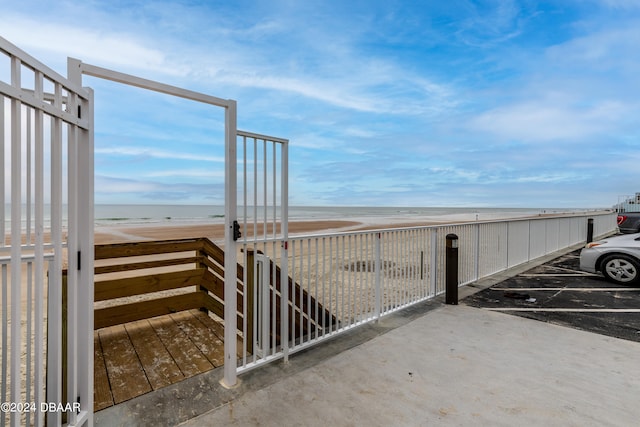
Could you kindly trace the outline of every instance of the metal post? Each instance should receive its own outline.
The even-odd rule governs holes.
[[[589,243],[593,241],[594,225],[594,219],[592,218],[588,218],[587,227],[587,242],[585,243]]]
[[[448,234],[446,237],[446,294],[445,299],[447,304],[458,305],[458,236],[454,234]]]
[[[225,266],[225,275],[224,279],[225,297],[224,315],[225,325],[225,334],[224,344],[225,352],[224,377],[221,382],[224,387],[234,387],[237,382],[237,346],[236,342],[237,330],[237,301],[236,274],[237,264],[236,243],[233,224],[236,219],[237,209],[237,138],[236,134],[237,130],[237,113],[235,101],[229,100],[225,115],[225,125],[226,131],[225,140]]]
[[[22,289],[21,246],[22,184],[21,180],[22,174],[22,139],[21,135],[22,125],[21,113],[22,111],[20,99],[11,99],[11,187],[11,299],[11,320],[10,337],[11,352],[10,375],[11,380],[10,389],[10,402],[20,402],[22,389],[21,372],[21,361],[19,356],[22,343],[22,329],[21,322],[22,310],[21,295]],[[14,89],[21,90],[21,61],[15,56],[11,63],[11,82]],[[10,413],[10,425],[16,427],[20,425],[20,413]]]
[[[382,307],[381,272],[382,265],[381,260],[381,233],[377,233],[375,244],[375,302],[374,311],[375,309],[374,318],[379,319],[381,313]]]

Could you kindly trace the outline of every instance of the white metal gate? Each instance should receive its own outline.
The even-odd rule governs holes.
[[[1,312],[2,316],[0,399],[0,425],[45,425],[61,425],[64,419],[68,425],[92,424],[93,386],[93,327],[92,318],[93,213],[93,93],[79,84],[61,76],[4,39],[0,37],[0,162],[3,172],[0,178],[0,195],[3,205],[0,215]],[[62,268],[68,268],[68,301],[67,323],[63,325],[62,300]],[[66,395],[62,395],[62,360],[67,362]],[[67,337],[67,348],[62,348],[63,328]]]
[[[288,140],[238,130],[237,159],[240,166],[235,176],[226,178],[231,181],[237,177],[238,201],[238,221],[236,239],[241,254],[239,278],[244,287],[239,295],[242,299],[238,306],[239,316],[225,315],[225,330],[230,332],[237,327],[238,335],[224,341],[234,346],[230,354],[238,354],[239,364],[236,371],[241,372],[282,357],[287,357],[290,313],[289,309],[288,254]],[[225,308],[232,308],[229,301],[225,290]],[[237,342],[240,348],[234,348]],[[239,318],[241,323],[235,325]]]
[[[82,87],[83,74],[220,107],[225,109],[225,318],[225,360],[223,385],[232,386],[237,382],[237,373],[282,356],[287,357],[288,339],[278,344],[276,336],[288,337],[290,313],[287,266],[288,206],[288,140],[240,131],[236,127],[236,101],[222,99],[91,65],[72,58],[68,59],[68,78],[64,78],[0,37],[0,162],[5,170],[0,187],[3,209],[0,213],[0,259],[2,283],[1,402],[0,425],[45,425],[76,425],[93,425],[93,206],[94,202],[93,91]],[[68,271],[66,324],[62,312],[63,268]],[[239,282],[247,284],[251,269],[250,290],[237,287]],[[238,265],[238,249],[244,254]],[[68,376],[63,380],[63,362]],[[275,284],[282,276],[282,288]],[[254,255],[248,265],[248,253]],[[276,309],[278,299],[284,302]]]

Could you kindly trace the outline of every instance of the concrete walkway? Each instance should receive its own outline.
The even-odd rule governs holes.
[[[320,347],[292,358],[290,375],[283,367],[278,380],[256,387],[249,384],[262,381],[260,375],[270,375],[267,368],[242,376],[244,392],[220,407],[182,424],[188,426],[434,426],[634,426],[640,419],[640,343],[617,339],[542,322],[461,305],[457,306],[440,306],[402,325],[346,350],[299,369],[294,367]],[[391,316],[380,321],[379,329],[395,319]]]

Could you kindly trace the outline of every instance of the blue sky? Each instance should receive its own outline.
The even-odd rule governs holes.
[[[353,1],[64,1],[1,1],[0,35],[59,72],[66,75],[66,57],[237,101],[239,129],[290,139],[290,205],[456,206],[491,207],[608,207],[618,201],[618,195],[640,192],[640,4],[637,0]],[[223,199],[223,114],[221,110],[92,78],[84,79],[96,92],[96,203],[123,203],[220,204]]]

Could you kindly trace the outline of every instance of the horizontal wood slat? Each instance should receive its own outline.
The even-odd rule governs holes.
[[[206,294],[201,292],[186,294],[155,299],[94,310],[94,328],[96,329],[130,322],[191,309],[204,307],[207,305],[203,298]]]
[[[135,263],[129,262],[115,265],[95,266],[95,274],[97,275],[118,272],[125,272],[137,270],[158,268],[163,267],[168,267],[177,265],[194,264],[200,263],[202,261],[202,257],[193,256],[195,257],[174,258],[169,259],[140,262]]]
[[[198,285],[202,282],[203,275],[207,270],[203,268],[167,273],[155,274],[102,281],[95,281],[94,295],[95,301],[102,301],[106,300],[150,293],[179,288]]]
[[[95,245],[95,259],[97,260],[148,255],[154,255],[168,253],[176,253],[188,251],[196,251],[202,249],[204,245],[204,238],[198,239],[185,239],[157,241],[133,242],[114,244]]]

